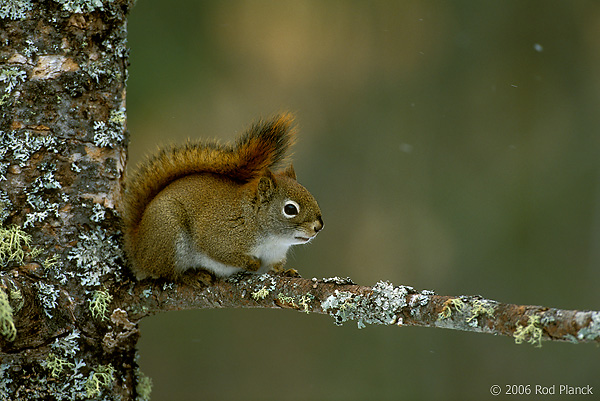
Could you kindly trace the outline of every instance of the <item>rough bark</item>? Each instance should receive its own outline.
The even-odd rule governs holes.
[[[0,343],[0,399],[79,399],[99,397],[134,399],[136,378],[134,339],[129,347],[107,354],[100,346],[106,327],[99,315],[95,318],[88,307],[98,289],[114,290],[124,279],[118,235],[118,217],[115,211],[120,199],[127,140],[125,125],[125,83],[127,71],[126,16],[134,0],[58,0],[54,1],[6,0],[0,6],[0,216],[2,222],[0,241],[0,330],[3,334]]]
[[[138,322],[146,316],[169,310],[233,307],[284,308],[332,315],[338,325],[353,319],[361,327],[366,324],[417,325],[505,335],[540,346],[542,340],[600,343],[600,312],[568,311],[542,307],[504,304],[476,296],[450,297],[381,282],[372,287],[357,286],[348,279],[308,279],[261,275],[239,276],[204,288],[157,281],[135,281],[125,267],[120,248],[118,208],[120,201],[127,140],[125,125],[125,81],[127,73],[126,16],[133,1],[59,0],[42,2],[9,0],[0,5],[0,42],[0,223],[0,399],[146,399],[149,391],[148,380],[137,369],[135,348],[139,335]]]

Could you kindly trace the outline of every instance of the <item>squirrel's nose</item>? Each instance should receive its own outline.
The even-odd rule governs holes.
[[[322,230],[324,226],[323,221],[321,216],[319,216],[315,222],[313,224],[313,230],[317,233],[321,230]]]

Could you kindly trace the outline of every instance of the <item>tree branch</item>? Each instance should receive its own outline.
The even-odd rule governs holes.
[[[293,278],[264,274],[239,277],[226,281],[220,281],[209,287],[198,288],[173,283],[145,281],[122,287],[118,295],[120,306],[128,310],[130,319],[135,322],[147,315],[174,310],[213,308],[269,308],[294,309],[303,312],[331,315],[339,325],[349,320],[357,321],[359,329],[368,324],[433,327],[508,336],[513,337],[518,344],[525,341],[541,347],[541,341],[600,342],[600,311],[586,311],[564,310],[539,306],[507,304],[475,296],[449,296],[437,295],[428,290],[418,291],[408,286],[394,286],[386,282],[379,282],[373,287],[356,285],[349,279],[315,279]]]
[[[5,293],[19,293],[21,307],[14,311],[13,320],[16,324],[16,339],[0,338],[0,347],[5,357],[21,349],[43,347],[52,339],[58,339],[74,329],[86,335],[102,338],[103,352],[109,355],[129,349],[136,344],[139,337],[138,322],[144,317],[167,311],[214,308],[264,308],[293,309],[301,312],[331,315],[338,326],[347,321],[356,321],[360,329],[369,324],[433,327],[514,337],[516,343],[527,342],[541,347],[541,341],[600,342],[600,311],[565,310],[540,306],[507,304],[477,296],[442,296],[428,290],[418,291],[408,286],[395,286],[386,282],[379,282],[373,287],[356,285],[348,278],[309,279],[265,274],[261,275],[247,274],[216,282],[212,286],[182,284],[158,280],[135,281],[131,279],[111,287],[111,292],[100,290],[91,297],[74,297],[62,292],[55,297],[54,315],[50,320],[45,313],[46,307],[39,302],[36,292],[31,290],[40,268],[31,263],[11,272],[11,288],[3,287]],[[2,276],[0,282],[9,282],[8,277]],[[37,330],[38,336],[32,336],[30,330]]]

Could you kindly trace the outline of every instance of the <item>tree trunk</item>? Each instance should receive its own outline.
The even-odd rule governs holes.
[[[135,347],[137,333],[120,340],[108,352],[101,342],[114,323],[108,321],[102,309],[112,291],[126,280],[121,255],[116,207],[120,200],[127,142],[125,123],[125,83],[127,75],[126,16],[134,0],[58,0],[54,1],[6,0],[0,7],[0,111],[0,192],[2,227],[0,241],[0,323],[1,337],[0,399],[47,399],[66,400],[95,398],[105,395],[112,399],[135,399],[137,378]]]
[[[97,399],[132,400],[149,398],[150,382],[137,368],[135,348],[139,334],[137,323],[145,316],[167,310],[230,307],[284,308],[331,315],[337,324],[354,319],[361,328],[364,324],[413,325],[455,329],[512,336],[517,343],[526,341],[539,346],[542,340],[581,342],[600,342],[600,312],[566,311],[543,307],[511,305],[471,296],[450,297],[381,282],[372,287],[357,286],[348,279],[307,279],[260,275],[241,275],[203,288],[158,281],[135,281],[125,265],[120,244],[118,209],[120,205],[127,141],[125,107],[125,83],[127,75],[126,16],[134,0],[59,0],[39,2],[32,0],[5,0],[0,7],[0,112],[0,334],[0,400],[54,399],[59,400]]]

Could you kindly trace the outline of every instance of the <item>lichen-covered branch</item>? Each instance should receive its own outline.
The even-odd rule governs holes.
[[[0,326],[4,331],[0,340],[0,353],[3,363],[0,367],[0,377],[10,378],[10,366],[16,366],[24,360],[23,351],[42,356],[33,372],[51,379],[44,382],[46,391],[58,390],[56,378],[70,382],[67,394],[82,399],[115,387],[113,363],[102,363],[89,367],[80,355],[92,344],[97,344],[94,352],[107,360],[118,360],[132,351],[139,337],[138,323],[142,318],[158,313],[176,310],[214,308],[264,308],[291,309],[308,314],[315,313],[330,315],[338,325],[355,320],[359,329],[371,324],[432,327],[511,336],[517,344],[527,342],[539,347],[543,341],[600,342],[600,312],[567,310],[544,307],[506,304],[476,296],[442,296],[428,290],[418,291],[408,286],[395,286],[386,282],[378,282],[373,287],[356,285],[348,278],[309,279],[269,275],[242,275],[207,286],[148,280],[138,282],[126,274],[122,283],[81,296],[72,296],[63,290],[55,293],[50,306],[40,302],[40,291],[36,287],[35,277],[43,272],[35,263],[23,266],[0,278]],[[149,392],[150,380],[135,369],[137,394]],[[6,381],[0,383],[0,391],[11,383]],[[29,374],[28,380],[42,380]],[[46,314],[49,307],[53,313],[51,317]]]
[[[408,286],[395,286],[386,282],[379,282],[372,287],[356,285],[349,279],[309,279],[264,275],[251,275],[226,281],[220,281],[209,287],[197,288],[171,283],[145,281],[129,287],[123,287],[118,295],[131,321],[137,321],[146,315],[173,310],[209,308],[277,308],[294,309],[302,312],[332,315],[336,324],[340,325],[347,321],[356,321],[359,329],[371,324],[433,327],[501,335],[513,337],[516,343],[527,342],[540,347],[543,341],[600,342],[600,311],[567,310],[538,306],[506,304],[476,296],[450,296],[438,295],[428,290],[418,291]]]

